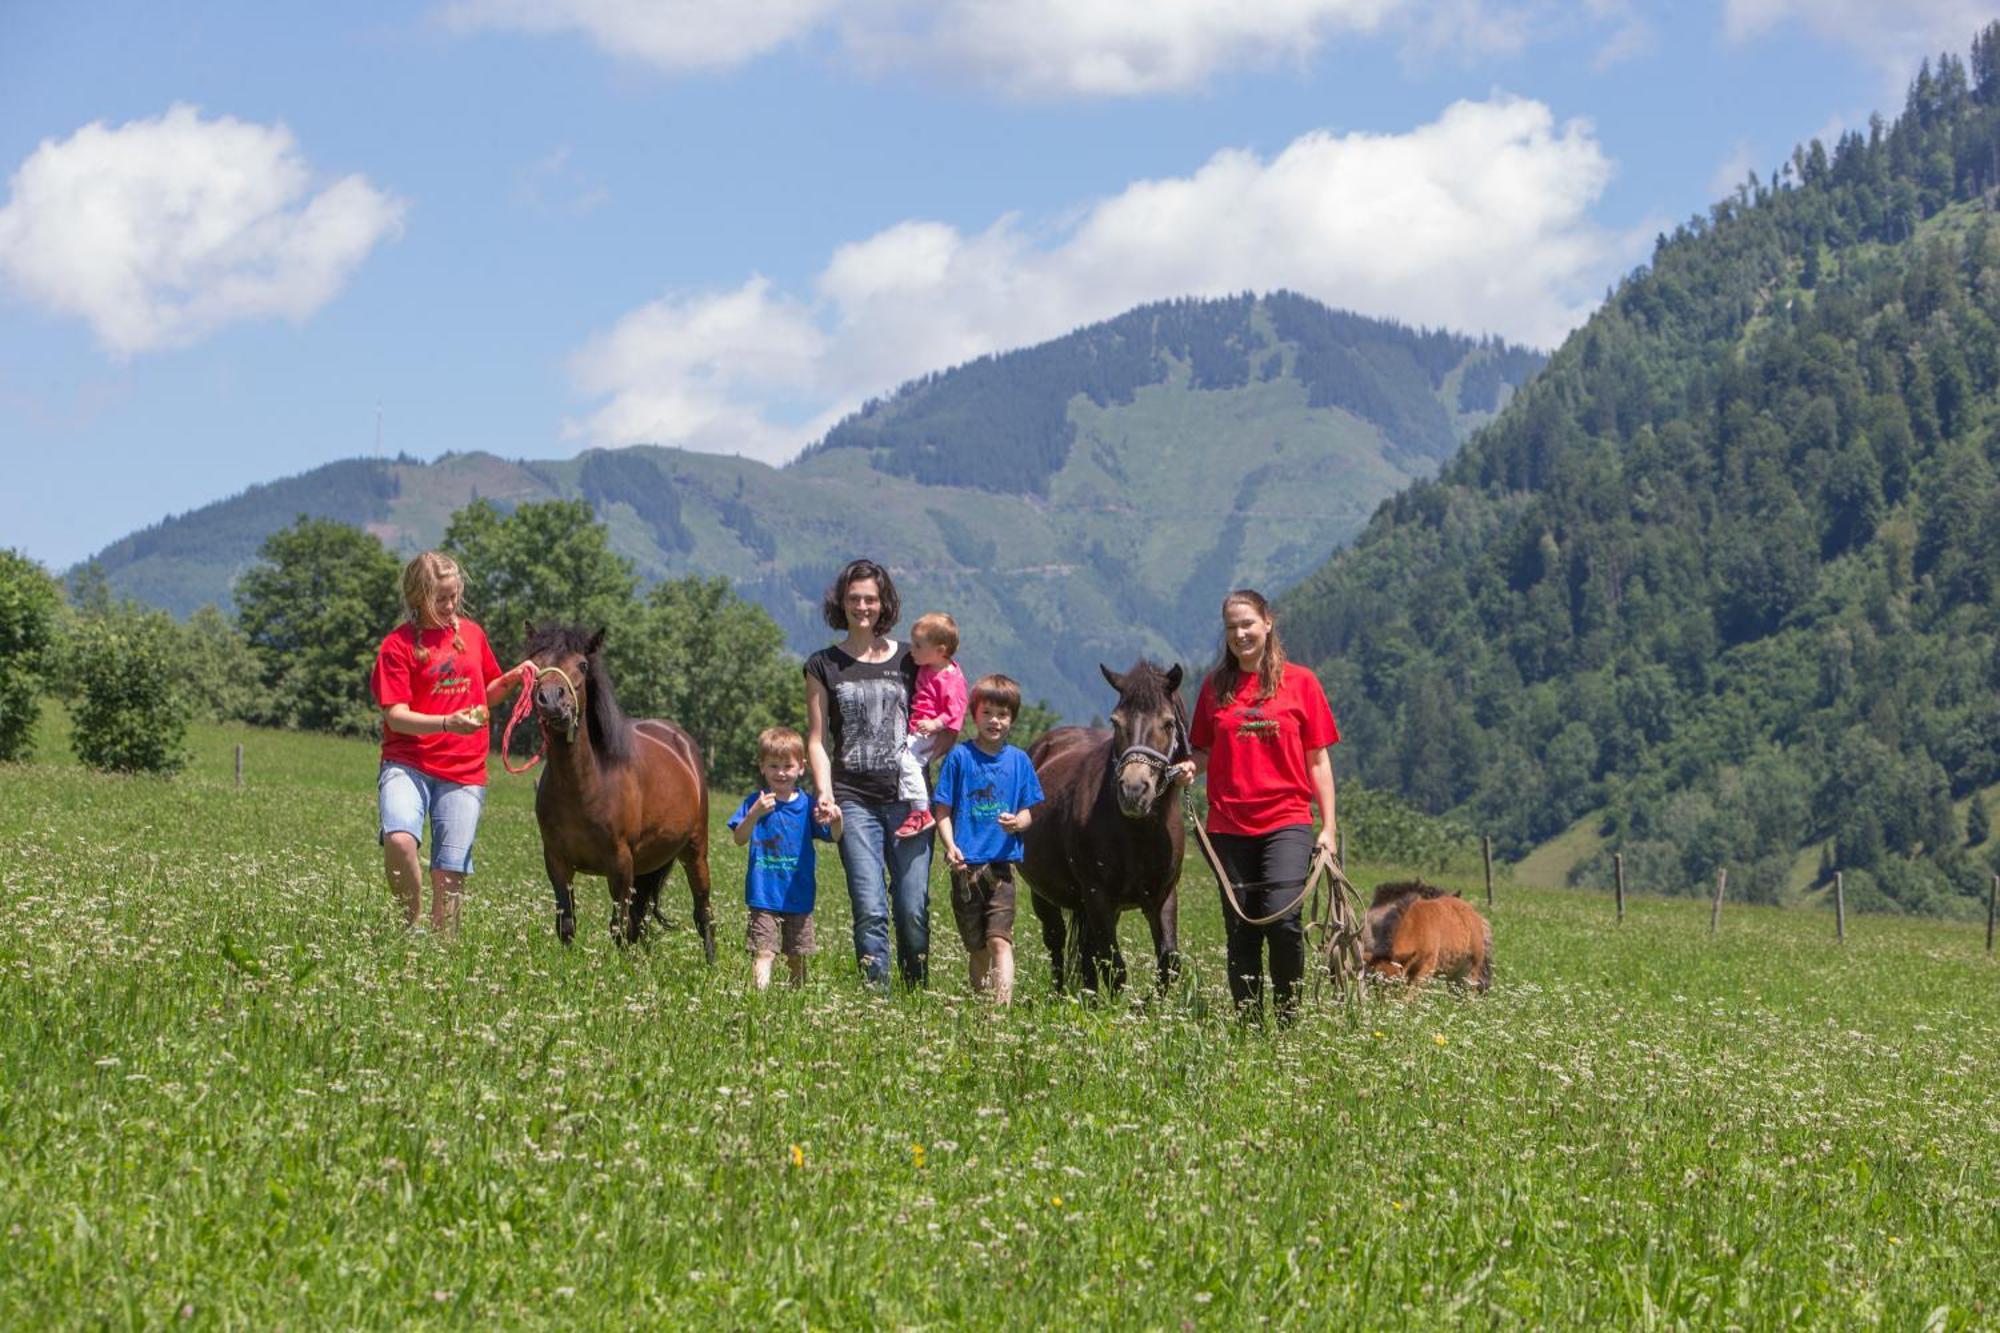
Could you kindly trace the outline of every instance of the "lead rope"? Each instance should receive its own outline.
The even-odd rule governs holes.
[[[518,768],[510,761],[511,739],[517,724],[533,710],[534,681],[538,670],[531,661],[523,664],[523,675],[519,694],[503,732],[502,745],[502,760],[505,771],[510,774],[525,774],[542,760],[546,742],[545,734],[536,752]]]
[[[1280,921],[1312,897],[1304,928],[1321,936],[1316,948],[1324,964],[1324,973],[1315,972],[1315,999],[1322,980],[1329,981],[1340,998],[1356,992],[1362,966],[1360,894],[1333,856],[1322,848],[1316,852],[1307,879],[1292,902],[1273,914],[1253,918],[1245,912],[1202,820],[1194,814],[1192,783],[1184,788],[1183,801],[1187,819],[1196,831],[1202,850],[1231,910],[1244,926],[1261,927]]]

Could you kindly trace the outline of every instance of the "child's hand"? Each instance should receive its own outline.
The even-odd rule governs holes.
[[[748,817],[752,819],[760,818],[775,808],[777,799],[772,791],[764,790],[747,813]]]
[[[942,719],[936,718],[918,720],[913,725],[912,730],[919,735],[928,736],[935,734],[943,725]]]
[[[1018,812],[1005,812],[997,816],[996,822],[1005,831],[1011,834],[1018,833],[1027,828],[1030,822],[1030,815],[1025,811]]]
[[[961,850],[955,844],[947,847],[946,854],[948,864],[951,869],[959,871],[965,870],[968,864]]]
[[[817,799],[815,806],[815,816],[818,822],[831,827],[838,834],[841,815],[839,805],[831,794],[822,794]]]

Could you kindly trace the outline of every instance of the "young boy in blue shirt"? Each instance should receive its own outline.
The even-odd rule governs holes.
[[[955,746],[942,763],[933,795],[933,813],[952,873],[952,907],[961,938],[968,952],[970,981],[975,992],[990,988],[999,1004],[1011,1004],[1014,976],[1012,941],[1016,903],[1013,867],[1023,859],[1022,833],[1031,825],[1031,807],[1044,799],[1037,775],[1025,752],[1005,742],[1022,703],[1019,685],[1004,675],[986,675],[975,684],[970,699],[975,735],[972,743]]]
[[[758,736],[759,768],[766,787],[747,796],[727,822],[736,845],[752,847],[745,874],[745,900],[749,911],[748,946],[753,956],[753,984],[759,991],[769,987],[776,953],[784,953],[792,987],[804,985],[807,958],[817,948],[812,915],[816,891],[814,839],[832,842],[840,837],[842,818],[836,807],[828,824],[813,821],[814,801],[797,786],[806,768],[806,744],[801,734],[789,728],[772,726]]]

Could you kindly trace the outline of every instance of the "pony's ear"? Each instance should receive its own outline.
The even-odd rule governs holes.
[[[1181,685],[1183,678],[1183,666],[1177,662],[1166,672],[1165,679],[1167,688],[1170,693],[1177,692]]]
[[[607,632],[606,628],[600,627],[595,632],[587,643],[585,650],[586,655],[595,655],[603,645]]]
[[[1100,663],[1100,670],[1106,680],[1115,691],[1122,695],[1124,690],[1124,678],[1107,667]]]

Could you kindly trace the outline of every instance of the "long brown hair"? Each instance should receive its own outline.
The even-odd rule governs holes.
[[[1257,697],[1258,702],[1270,699],[1282,683],[1287,660],[1275,620],[1268,602],[1261,593],[1250,589],[1237,589],[1226,595],[1221,608],[1224,617],[1230,604],[1241,603],[1249,606],[1271,626],[1258,672],[1259,683]],[[1215,687],[1217,704],[1225,706],[1233,701],[1241,684],[1242,673],[1230,648],[1226,625],[1222,634],[1218,661],[1211,674]]]
[[[430,549],[409,560],[402,573],[401,593],[409,614],[416,659],[419,663],[427,662],[429,654],[421,639],[423,623],[436,603],[438,590],[446,581],[458,581],[463,596],[464,580],[458,565],[449,555]],[[463,653],[466,646],[455,615],[449,625],[453,633],[452,644],[455,652]]]

